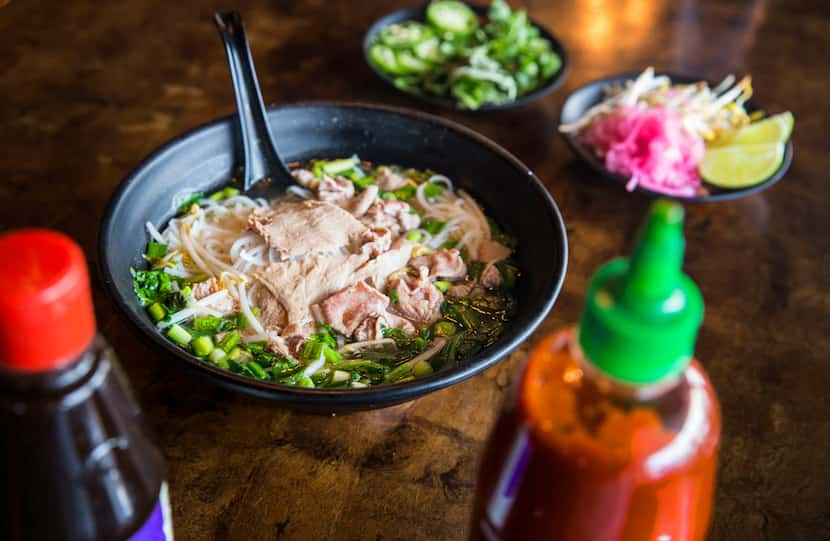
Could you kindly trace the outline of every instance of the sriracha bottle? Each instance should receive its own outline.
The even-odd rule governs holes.
[[[3,471],[0,498],[0,538],[11,540],[95,540],[172,541],[172,536],[161,452],[153,442],[112,351],[96,331],[86,264],[81,249],[68,237],[53,231],[32,229],[0,234],[0,465]]]
[[[488,443],[481,465],[471,527],[471,539],[489,540],[626,541],[704,541],[710,521],[721,425],[718,402],[708,378],[692,352],[702,318],[703,304],[698,288],[681,270],[684,250],[682,206],[666,201],[654,203],[632,258],[613,260],[601,268],[591,281],[579,328],[568,328],[543,340],[529,355],[522,374],[513,387]]]

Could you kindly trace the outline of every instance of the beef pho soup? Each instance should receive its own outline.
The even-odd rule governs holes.
[[[208,196],[186,193],[177,195],[174,204],[180,213],[160,230],[148,221],[147,270],[131,269],[135,292],[163,335],[203,361],[252,378],[306,387],[360,387],[411,380],[466,358],[495,343],[514,312],[512,290],[519,274],[511,256],[514,243],[465,191],[455,189],[450,179],[434,172],[371,164],[354,157],[292,165],[297,184],[272,201],[249,198],[230,186]]]

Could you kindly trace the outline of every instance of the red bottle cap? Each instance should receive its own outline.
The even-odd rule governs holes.
[[[27,372],[45,371],[60,368],[79,356],[90,345],[95,333],[95,321],[85,258],[79,246],[68,237],[60,233],[44,229],[26,229],[0,235],[0,366],[16,371]]]

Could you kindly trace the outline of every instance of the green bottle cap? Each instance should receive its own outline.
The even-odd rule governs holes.
[[[600,370],[615,379],[634,384],[651,384],[670,378],[683,370],[692,357],[696,338],[703,317],[703,301],[697,286],[682,270],[685,240],[682,233],[684,211],[681,205],[667,200],[659,200],[653,204],[632,258],[612,260],[599,269],[591,281],[579,329],[579,343],[586,357]]]

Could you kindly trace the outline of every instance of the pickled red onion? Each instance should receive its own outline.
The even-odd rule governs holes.
[[[629,177],[626,187],[630,192],[638,185],[649,190],[675,196],[694,196],[699,190],[701,183],[697,168],[705,153],[705,143],[699,135],[686,129],[679,114],[674,110],[663,107],[647,108],[639,105],[631,106],[618,106],[612,111],[596,119],[581,135],[582,142],[591,146],[604,161],[607,169]]]

